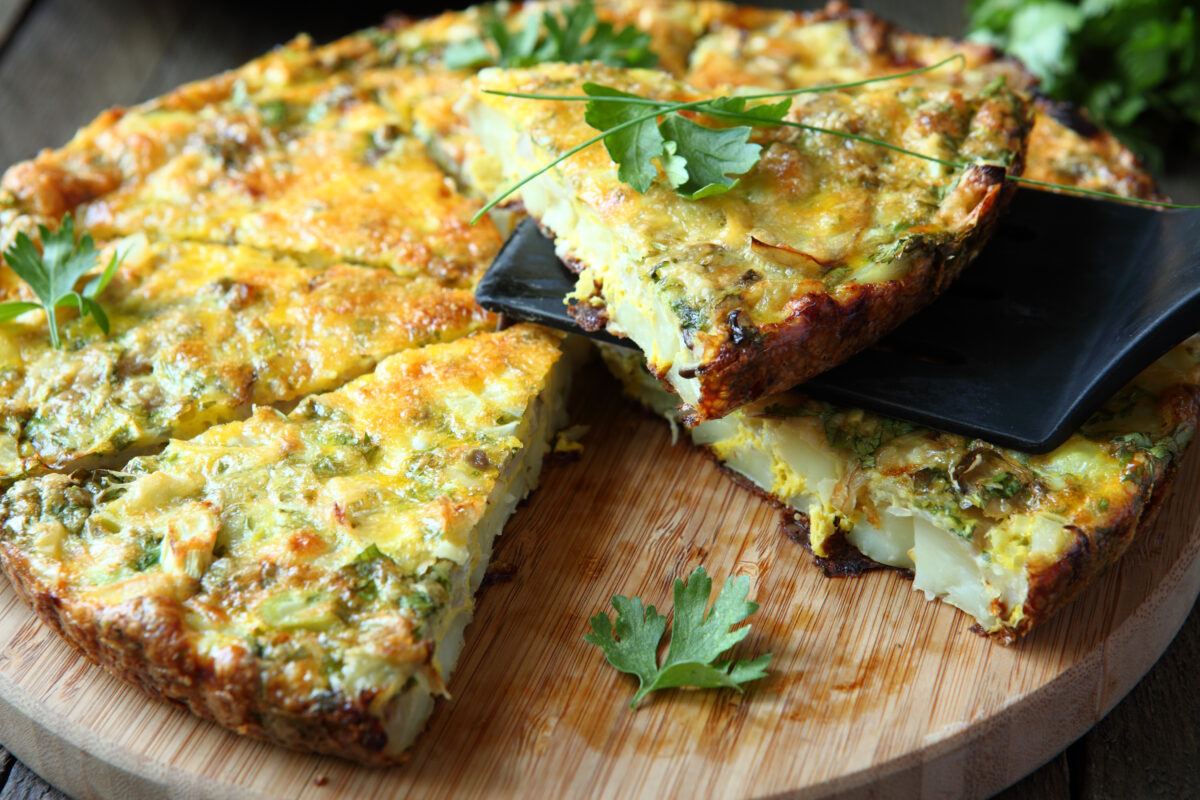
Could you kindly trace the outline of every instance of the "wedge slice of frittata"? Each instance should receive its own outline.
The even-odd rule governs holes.
[[[1076,434],[1049,454],[1033,455],[812,399],[795,390],[758,401],[724,418],[701,423],[689,435],[729,470],[785,509],[790,533],[808,546],[829,574],[853,573],[875,564],[912,571],[914,588],[966,611],[983,632],[1009,643],[1045,621],[1088,586],[1093,579],[1124,553],[1166,488],[1200,421],[1200,337],[1193,337],[1152,365],[1100,409]],[[673,418],[674,400],[645,369],[638,354],[606,345],[603,357],[629,394],[656,412]]]
[[[642,195],[619,178],[618,166],[599,143],[566,159],[519,189],[524,208],[555,236],[559,254],[581,271],[573,298],[576,321],[629,337],[645,352],[652,371],[681,397],[689,423],[718,418],[755,399],[792,386],[836,364],[883,335],[942,291],[983,245],[1009,194],[1006,173],[1020,172],[1028,126],[1024,101],[1001,88],[982,92],[903,84],[810,94],[795,98],[788,121],[874,138],[942,160],[935,163],[864,142],[788,127],[754,128],[762,156],[728,191],[694,200],[678,195],[660,175]],[[530,175],[598,132],[585,122],[585,103],[499,96],[495,92],[583,96],[584,83],[669,102],[710,97],[654,71],[556,64],[521,70],[484,70],[463,102],[474,131],[511,180]]]

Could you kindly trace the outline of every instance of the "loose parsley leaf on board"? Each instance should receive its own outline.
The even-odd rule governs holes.
[[[492,64],[504,67],[526,67],[541,63],[599,61],[614,67],[653,67],[659,58],[649,49],[650,35],[633,26],[627,26],[618,31],[610,23],[598,21],[593,3],[589,0],[563,8],[561,20],[549,11],[539,17],[531,14],[522,30],[511,33],[494,12],[489,11],[483,22],[485,38],[469,40],[449,46],[444,55],[446,66],[453,68],[477,68]]]
[[[592,633],[585,635],[585,640],[601,648],[610,664],[619,671],[635,675],[639,681],[639,688],[632,699],[631,708],[652,691],[677,687],[718,688],[727,687],[742,691],[741,684],[764,677],[771,655],[766,654],[752,660],[717,661],[718,656],[749,635],[750,625],[731,630],[732,626],[742,622],[758,609],[758,603],[745,601],[749,591],[749,580],[744,576],[729,578],[706,615],[712,582],[701,565],[690,575],[686,582],[676,578],[674,585],[674,624],[666,656],[661,666],[657,662],[657,648],[666,628],[666,619],[652,606],[643,607],[641,599],[615,595],[611,603],[618,613],[615,625],[605,612],[591,618]]]
[[[56,308],[76,306],[81,317],[92,316],[105,335],[109,332],[109,322],[106,313],[94,298],[104,290],[114,275],[122,258],[115,253],[103,272],[89,281],[81,292],[75,290],[75,283],[95,266],[98,254],[91,236],[86,233],[76,242],[73,218],[68,214],[57,231],[52,232],[39,224],[42,247],[41,253],[25,233],[18,233],[14,243],[4,254],[4,258],[11,269],[29,285],[41,303],[18,301],[0,303],[0,322],[12,319],[30,310],[41,309],[46,313],[52,347],[61,348],[56,316]]]

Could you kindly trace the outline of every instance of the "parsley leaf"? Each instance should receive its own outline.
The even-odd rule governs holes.
[[[684,174],[668,170],[668,177],[678,194],[690,199],[698,199],[725,192],[738,182],[729,175],[740,175],[750,170],[758,161],[762,146],[748,141],[752,128],[748,126],[715,129],[706,127],[677,114],[670,114],[659,124],[660,131],[666,140],[676,145],[671,157],[681,162]],[[678,180],[686,175],[686,180]]]
[[[94,298],[104,290],[114,275],[122,258],[115,253],[103,272],[89,281],[81,292],[75,290],[76,282],[94,267],[98,256],[92,237],[86,233],[76,242],[73,218],[68,214],[57,231],[51,232],[45,226],[39,225],[42,248],[41,253],[25,233],[18,233],[14,243],[4,254],[4,258],[11,269],[29,285],[41,303],[18,301],[0,303],[0,321],[5,321],[31,310],[42,309],[46,312],[51,343],[56,350],[61,347],[55,309],[76,306],[81,317],[92,316],[101,330],[108,335],[109,323],[106,313]]]
[[[753,125],[777,125],[790,107],[791,99],[747,109],[745,98],[725,97],[690,105],[694,111],[722,118],[737,114],[739,119],[749,119],[752,124],[726,128],[710,128],[680,115],[677,103],[655,101],[599,84],[585,83],[582,88],[587,97],[604,99],[588,101],[584,120],[592,127],[604,133],[603,143],[610,156],[618,166],[618,178],[640,193],[645,193],[659,173],[654,161],[660,164],[670,185],[681,195],[690,199],[698,199],[727,191],[738,182],[731,176],[744,174],[757,163],[762,147],[748,141]]]
[[[633,26],[627,26],[618,31],[608,22],[599,22],[592,2],[587,1],[563,8],[561,20],[548,11],[541,16],[531,15],[519,32],[511,33],[493,11],[488,11],[483,23],[485,39],[474,39],[452,45],[446,49],[444,59],[447,66],[453,68],[476,68],[493,64],[503,67],[525,67],[541,63],[599,61],[614,67],[653,67],[657,62],[657,56],[649,49],[650,35]]]
[[[675,618],[670,643],[662,666],[657,663],[657,648],[666,628],[666,620],[652,605],[644,608],[640,598],[615,595],[611,603],[618,613],[615,625],[605,612],[591,618],[592,633],[585,635],[585,640],[601,648],[610,664],[618,670],[637,676],[640,685],[631,702],[632,709],[651,691],[684,686],[703,688],[730,687],[742,692],[741,684],[764,677],[771,657],[769,653],[752,660],[716,661],[719,656],[748,635],[751,626],[730,630],[757,610],[759,604],[745,601],[749,591],[749,580],[744,576],[729,578],[706,614],[712,583],[701,565],[690,575],[686,582],[676,578],[674,585]]]
[[[612,160],[618,164],[618,178],[640,193],[646,193],[658,172],[653,162],[664,155],[665,141],[656,123],[655,117],[647,115],[647,106],[633,103],[607,102],[588,102],[584,117],[588,125],[600,131],[611,131],[602,141]],[[637,98],[637,96],[609,87],[585,82],[582,88],[588,96]],[[627,127],[620,126],[633,122]]]

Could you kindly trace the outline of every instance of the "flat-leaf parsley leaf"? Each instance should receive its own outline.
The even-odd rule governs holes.
[[[657,661],[657,648],[666,628],[666,620],[652,605],[644,607],[640,598],[615,595],[611,603],[618,613],[615,623],[603,612],[590,619],[593,632],[584,636],[585,640],[601,648],[610,664],[619,671],[635,675],[640,682],[631,703],[632,709],[651,691],[676,687],[720,688],[727,687],[742,691],[741,684],[764,677],[771,655],[766,654],[752,660],[716,661],[720,655],[747,636],[751,626],[730,630],[758,610],[758,603],[746,601],[750,581],[744,576],[728,578],[710,610],[707,606],[713,584],[701,565],[684,581],[677,578],[674,583],[674,624],[668,649],[661,666]]]
[[[55,309],[76,306],[81,317],[92,316],[105,335],[109,333],[109,322],[106,313],[95,299],[111,281],[121,260],[115,252],[102,274],[88,282],[81,292],[74,289],[79,280],[94,267],[98,256],[92,237],[86,233],[76,242],[73,218],[68,213],[57,231],[52,232],[40,224],[41,253],[25,233],[18,233],[12,246],[4,252],[4,259],[12,270],[28,284],[41,303],[18,301],[0,303],[0,322],[12,319],[28,311],[42,309],[46,313],[51,344],[56,349],[61,347]]]

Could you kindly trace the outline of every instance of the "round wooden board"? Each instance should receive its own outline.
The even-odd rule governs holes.
[[[76,798],[207,797],[362,798],[530,796],[701,797],[777,795],[954,798],[986,797],[1029,773],[1091,727],[1138,681],[1168,645],[1200,592],[1200,454],[1191,452],[1161,513],[1121,562],[1064,613],[1016,647],[1007,648],[970,633],[966,615],[923,598],[901,575],[880,571],[857,578],[827,579],[780,529],[777,510],[727,479],[704,455],[682,444],[672,447],[667,426],[617,399],[612,382],[598,377],[587,380],[574,419],[592,425],[582,460],[547,467],[540,488],[509,523],[492,563],[513,576],[484,590],[451,690],[404,766],[378,770],[291,752],[235,735],[146,697],[89,663],[38,622],[5,583],[0,594],[0,741],[41,775]],[[627,708],[634,682],[607,666],[599,650],[583,641],[590,615],[607,608],[612,593],[637,594],[661,608],[670,606],[670,580],[703,563],[718,582],[732,572],[750,575],[760,609],[740,654],[774,653],[769,675],[745,693],[676,691],[653,697],[635,712]]]

